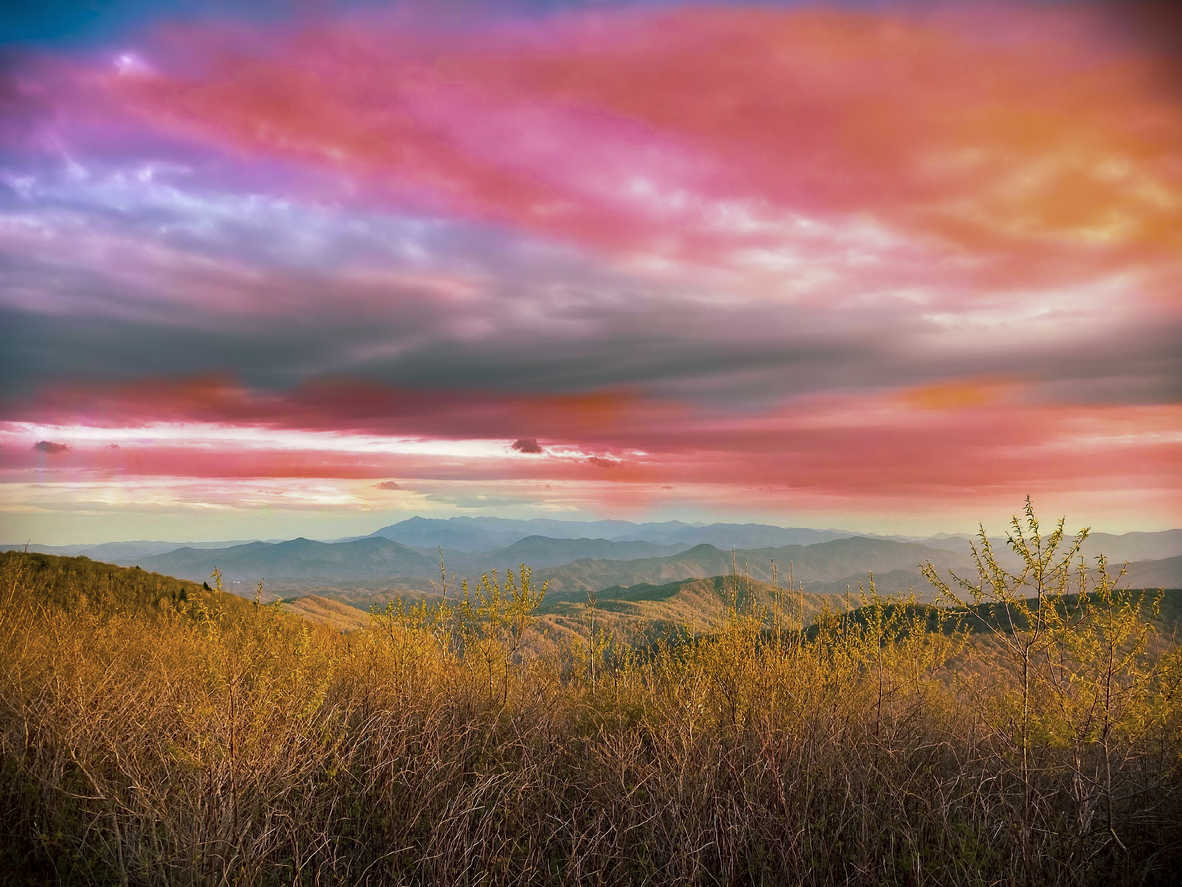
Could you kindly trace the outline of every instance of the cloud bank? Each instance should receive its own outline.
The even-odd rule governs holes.
[[[111,483],[154,490],[181,512],[261,507],[216,490],[288,481],[296,511],[319,501],[362,508],[505,507],[578,513],[691,514],[693,507],[782,519],[890,521],[888,516],[1016,506],[1027,493],[1147,527],[1178,523],[1182,509],[1182,116],[1169,53],[1141,21],[1100,4],[890,7],[629,6],[458,20],[356,7],[316,19],[231,20],[227,11],[149,22],[96,50],[50,44],[8,53],[0,77],[0,483],[5,526],[18,530]],[[103,491],[92,508],[132,513]]]

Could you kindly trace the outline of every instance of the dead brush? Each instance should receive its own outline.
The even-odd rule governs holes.
[[[1056,544],[1022,525],[1029,569],[1005,575],[982,553],[982,576],[942,611],[878,596],[871,582],[851,609],[831,610],[804,627],[794,591],[765,610],[744,595],[740,576],[721,620],[635,647],[590,632],[571,654],[528,654],[540,592],[524,572],[429,607],[391,606],[364,631],[344,638],[266,608],[219,598],[161,608],[151,586],[133,577],[141,603],[121,603],[118,581],[88,594],[83,564],[64,598],[18,554],[0,564],[0,865],[14,883],[115,884],[918,884],[1169,884],[1182,860],[1182,658],[1172,641],[1147,642],[1152,608],[1099,574],[1071,570],[1061,593]],[[1033,576],[1041,595],[1022,596]]]

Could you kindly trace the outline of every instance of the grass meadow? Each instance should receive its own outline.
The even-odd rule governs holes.
[[[532,644],[542,592],[523,569],[420,605],[392,604],[361,631],[343,634],[199,585],[76,559],[9,553],[0,565],[0,867],[11,884],[177,885],[682,884],[1051,885],[1176,884],[1182,865],[1182,657],[1172,635],[1178,595],[1126,591],[1106,570],[1080,566],[1073,539],[1059,527],[1044,533],[1030,510],[1010,531],[1024,570],[1002,571],[984,536],[977,546],[979,574],[958,581],[932,573],[940,606],[879,598],[872,588],[802,624],[796,587],[756,600],[733,575],[725,612],[710,625],[670,629],[624,645],[602,630],[589,606],[583,630],[558,647]]]

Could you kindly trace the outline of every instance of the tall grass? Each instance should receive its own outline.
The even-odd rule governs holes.
[[[557,655],[531,655],[527,641],[540,595],[525,572],[427,608],[390,607],[366,632],[340,637],[263,607],[219,605],[216,594],[194,603],[166,593],[131,607],[76,594],[64,600],[29,556],[9,555],[0,575],[0,867],[14,883],[143,884],[1175,884],[1182,856],[1182,659],[1175,644],[1149,639],[1149,607],[1103,581],[1083,599],[1023,596],[1023,575],[997,576],[944,612],[863,594],[857,612],[826,612],[807,632],[743,602],[741,578],[726,617],[710,631],[673,635],[627,649],[591,633]]]

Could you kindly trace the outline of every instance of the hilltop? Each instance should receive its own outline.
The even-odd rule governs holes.
[[[25,590],[24,598],[29,604],[52,611],[114,615],[153,620],[176,614],[193,619],[204,613],[219,612],[242,616],[251,610],[251,604],[240,596],[212,588],[206,583],[199,583],[143,570],[138,567],[129,568],[93,561],[84,556],[68,557],[35,553],[2,552],[0,556],[0,572],[9,584],[22,586]]]
[[[173,884],[176,880],[285,884],[300,870],[307,881],[457,883],[479,871],[492,883],[692,883],[700,872],[732,869],[753,883],[885,883],[908,881],[920,849],[932,882],[1132,883],[1168,884],[1181,862],[1177,627],[1182,617],[1182,592],[1165,593],[1157,616],[1137,594],[1094,592],[1085,606],[1068,594],[1031,619],[1037,600],[1014,596],[1008,615],[988,600],[959,615],[923,603],[783,589],[738,571],[705,577],[540,595],[536,577],[422,600],[422,606],[393,605],[372,616],[317,595],[262,607],[200,584],[77,558],[7,553],[0,568],[0,866],[27,884]],[[916,550],[883,540],[830,540],[806,566],[816,578],[841,573],[862,556],[914,557]],[[1032,657],[1007,641],[1050,625]],[[730,554],[703,545],[684,553],[705,565]]]

